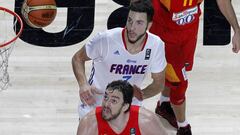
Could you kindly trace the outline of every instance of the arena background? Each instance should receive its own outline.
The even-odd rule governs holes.
[[[95,0],[94,30],[86,40],[70,46],[53,48],[36,46],[27,43],[17,39],[16,45],[10,57],[9,64],[9,71],[11,82],[8,90],[0,92],[0,135],[75,135],[78,124],[77,104],[79,100],[78,91],[78,86],[73,74],[71,64],[71,59],[74,53],[84,45],[84,43],[99,31],[106,30],[108,17],[119,5],[110,0]],[[231,53],[231,45],[225,46],[203,46],[203,20],[201,16],[201,22],[199,32],[198,44],[195,57],[194,69],[188,76],[190,84],[187,94],[187,120],[192,124],[192,131],[194,135],[238,135],[240,131],[240,73],[240,55]],[[67,12],[66,8],[59,8],[57,14],[57,16],[54,22],[43,30],[50,32],[56,32],[60,31],[66,27],[66,18]],[[144,101],[144,106],[153,112],[159,95]],[[0,0],[0,6],[14,10],[15,0]],[[239,22],[240,20],[240,2],[237,0],[232,0]],[[163,119],[161,120],[169,131],[170,134],[174,135],[176,131]],[[148,78],[143,87],[151,80]],[[90,68],[88,62],[87,66]],[[89,74],[89,70],[86,72]]]

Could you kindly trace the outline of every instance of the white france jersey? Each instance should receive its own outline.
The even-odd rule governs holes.
[[[85,45],[87,56],[93,60],[91,74],[89,78],[89,83],[97,88],[103,92],[105,91],[107,84],[115,80],[126,80],[133,84],[137,85],[139,88],[143,83],[143,81],[147,74],[148,73],[158,73],[164,70],[167,63],[165,57],[164,44],[161,39],[157,36],[147,32],[147,36],[144,47],[141,52],[135,54],[131,54],[126,50],[124,38],[124,30],[126,29],[120,28],[113,28],[115,29],[108,30],[104,32],[99,33],[91,40]]]

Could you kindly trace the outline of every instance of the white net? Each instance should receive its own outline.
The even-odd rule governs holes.
[[[22,27],[23,25],[21,20],[19,16],[15,13],[5,8],[1,7],[0,8],[0,91],[3,90],[7,89],[9,83],[8,64],[8,60],[14,46],[15,42],[17,38],[20,34],[22,32],[15,33],[17,24],[18,24],[21,26],[20,31],[22,31]]]

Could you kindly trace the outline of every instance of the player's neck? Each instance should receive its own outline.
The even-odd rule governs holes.
[[[143,47],[145,43],[146,38],[146,34],[145,32],[144,36],[141,37],[137,42],[133,43],[129,42],[128,37],[127,39],[127,35],[125,32],[125,38],[124,36],[126,43],[126,48],[128,52],[132,54],[136,54],[142,51]]]
[[[128,113],[121,112],[121,114],[115,119],[108,121],[109,126],[111,127],[113,131],[119,134],[120,133],[124,130],[127,125],[129,118],[129,114],[131,113],[127,112]]]

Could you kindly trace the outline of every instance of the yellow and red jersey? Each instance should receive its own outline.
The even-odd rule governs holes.
[[[182,29],[186,28],[199,21],[199,17],[201,14],[200,3],[204,0],[152,0],[155,12],[154,15],[154,21],[166,27],[168,27],[171,29]]]
[[[161,4],[165,7],[171,12],[171,11],[174,12],[179,12],[195,6],[201,3],[204,0],[159,0]]]

